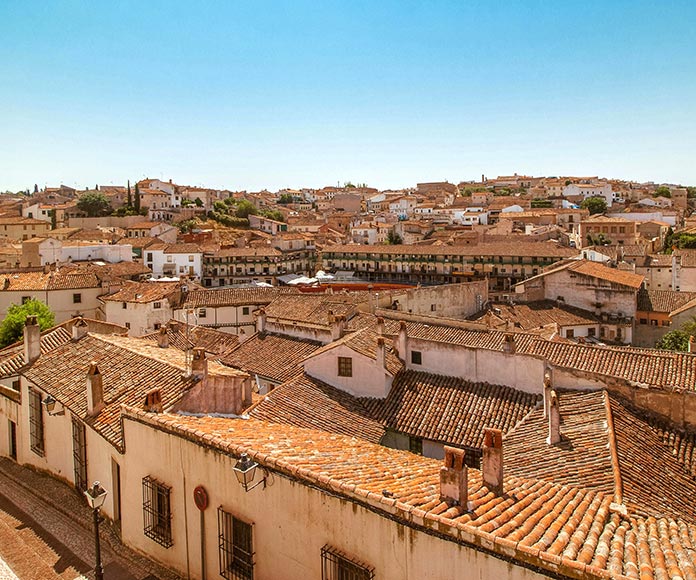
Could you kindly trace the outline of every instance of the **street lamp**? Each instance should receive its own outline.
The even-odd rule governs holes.
[[[55,406],[56,408],[57,401],[52,395],[48,395],[43,401],[43,405],[45,406],[47,412],[50,416],[65,415],[65,409],[63,408],[59,411],[55,411]]]
[[[84,492],[89,504],[93,511],[95,538],[95,550],[96,554],[95,575],[95,580],[103,580],[103,570],[101,560],[99,529],[99,524],[101,520],[99,514],[100,509],[103,505],[108,492],[102,488],[99,482],[95,481],[92,486]]]
[[[245,490],[247,492],[261,484],[266,485],[266,475],[264,469],[264,475],[262,480],[253,485],[251,485],[255,477],[256,471],[258,464],[254,461],[250,459],[247,453],[242,453],[240,458],[236,463],[233,469],[238,480]]]

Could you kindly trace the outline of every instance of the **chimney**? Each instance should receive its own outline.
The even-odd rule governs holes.
[[[688,352],[691,353],[696,353],[696,338],[692,335],[689,336],[688,348]]]
[[[25,364],[30,364],[34,362],[40,357],[41,353],[40,335],[41,333],[38,323],[37,315],[28,315],[25,322],[24,335],[24,354]]]
[[[264,333],[266,326],[266,313],[264,308],[258,309],[256,320],[256,333]]]
[[[88,331],[88,325],[86,321],[80,316],[75,322],[72,327],[72,340],[77,341],[86,335]]]
[[[376,322],[376,331],[379,336],[383,336],[384,334],[385,327],[384,320],[382,317],[378,317]]]
[[[408,357],[408,340],[407,327],[406,322],[402,320],[400,323],[399,330],[398,334],[396,338],[396,348],[397,354],[401,360],[405,362]]]
[[[194,347],[191,371],[192,376],[199,380],[205,379],[207,376],[208,366],[204,348],[200,347]]]
[[[238,340],[240,344],[244,343],[249,337],[243,328],[240,328],[238,336]]]
[[[486,487],[497,495],[502,495],[503,491],[503,460],[502,433],[501,429],[487,428],[484,431],[482,470],[483,483]]]
[[[440,470],[440,500],[446,502],[449,506],[458,505],[463,506],[466,510],[468,501],[468,478],[467,467],[464,461],[465,455],[464,450],[445,446],[443,451],[445,452],[444,463]]]
[[[543,386],[543,397],[544,419],[548,418],[548,412],[550,399],[550,395],[552,390],[552,380],[550,371],[547,370],[544,375]]]
[[[376,356],[377,366],[381,368],[386,368],[386,352],[385,341],[384,337],[380,336],[377,339]]]
[[[514,335],[511,333],[506,333],[504,337],[504,341],[503,350],[506,354],[514,354],[516,350],[516,347]]]
[[[169,338],[166,325],[160,327],[157,339],[158,345],[161,348],[169,348]]]
[[[548,416],[549,434],[546,442],[550,445],[555,445],[561,441],[560,426],[560,414],[558,397],[555,390],[550,391]]]
[[[90,365],[87,375],[86,388],[87,386],[87,411],[88,415],[97,415],[104,407],[103,378],[98,368],[97,363],[93,361]]]

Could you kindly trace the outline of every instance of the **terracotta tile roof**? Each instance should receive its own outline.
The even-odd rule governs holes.
[[[167,335],[170,347],[185,351],[196,347],[200,347],[204,348],[206,352],[216,355],[221,355],[225,353],[239,345],[239,338],[234,334],[218,331],[211,328],[193,325],[187,325],[186,323],[174,320],[170,320],[165,327],[167,331]],[[156,331],[140,337],[154,342],[158,342],[160,332]]]
[[[590,312],[577,308],[548,300],[518,304],[500,303],[492,303],[489,310],[473,317],[471,319],[484,322],[490,327],[505,330],[508,322],[512,323],[515,327],[527,331],[551,324],[562,326],[588,325],[600,323],[600,319]]]
[[[41,291],[95,288],[100,288],[100,283],[95,274],[84,269],[70,268],[63,268],[48,273],[40,272],[27,272],[4,274],[0,274],[0,290],[11,291]]]
[[[483,486],[480,471],[468,469],[468,506],[451,506],[440,500],[439,477],[442,462],[376,445],[357,438],[252,419],[246,420],[167,415],[149,415],[139,410],[126,410],[126,418],[151,425],[225,454],[239,455],[244,451],[266,468],[290,475],[328,492],[369,504],[372,509],[403,522],[437,528],[439,533],[470,545],[482,546],[505,557],[565,577],[579,577],[596,579],[652,577],[661,578],[690,578],[695,568],[696,526],[680,519],[646,517],[629,512],[626,517],[611,510],[612,497],[601,492],[509,475],[504,478],[504,495],[497,496]]]
[[[93,428],[115,447],[122,448],[123,443],[120,414],[121,405],[142,406],[148,392],[156,388],[161,389],[163,408],[169,410],[196,382],[195,378],[183,376],[187,368],[184,353],[176,349],[161,349],[147,340],[111,335],[88,334],[77,341],[69,341],[45,353],[23,372],[24,376],[58,401]],[[105,408],[94,417],[87,416],[86,375],[92,361],[96,362],[103,377]],[[208,374],[241,374],[234,370],[212,362],[208,362]]]
[[[195,254],[201,252],[200,245],[193,243],[178,243],[176,244],[169,244],[165,246],[164,253],[167,254]]]
[[[396,376],[386,399],[362,399],[373,417],[387,428],[411,435],[462,447],[481,448],[483,443],[483,429],[487,427],[500,428],[504,433],[511,429],[537,405],[539,397],[508,387],[483,383],[472,383],[456,377],[450,377],[408,370],[404,370]]]
[[[303,427],[360,438],[378,444],[384,433],[384,429],[379,422],[371,418],[366,408],[360,400],[343,391],[307,375],[301,374],[274,389],[248,412],[251,417],[271,422]]]
[[[648,290],[641,288],[638,293],[637,298],[637,310],[640,311],[670,313],[684,306],[696,298],[696,292],[683,292],[668,290]]]
[[[696,249],[678,249],[673,252],[679,259],[682,267],[696,267]]]
[[[265,307],[266,316],[270,319],[286,320],[326,326],[330,325],[329,318],[331,312],[335,316],[344,316],[348,319],[358,310],[354,304],[341,301],[340,294],[335,298],[331,295],[292,295],[278,298]]]
[[[625,271],[607,267],[599,263],[585,260],[577,260],[567,268],[571,271],[621,285],[632,287],[637,289],[641,287],[645,276]]]
[[[97,264],[92,262],[84,266],[91,268],[100,279],[106,279],[123,278],[127,279],[136,276],[151,274],[152,270],[143,264],[138,262],[131,262],[126,261],[117,263],[109,263]]]
[[[125,281],[123,286],[116,293],[103,296],[99,299],[109,302],[123,302],[140,303],[142,304],[169,299],[178,292],[180,286],[180,282],[161,282],[157,281],[143,282]]]
[[[156,237],[126,237],[128,238],[123,238],[116,243],[119,245],[130,245],[134,248],[139,248],[144,249],[155,243],[163,243],[161,239]]]
[[[284,287],[245,287],[239,288],[210,289],[189,291],[185,297],[182,308],[214,307],[270,304],[276,297],[296,294],[300,293],[296,288]]]
[[[301,371],[301,362],[321,347],[321,343],[282,335],[266,333],[257,333],[226,354],[221,358],[221,362],[230,366],[241,369],[253,375],[258,375],[264,379],[279,383],[286,381],[295,376]]]

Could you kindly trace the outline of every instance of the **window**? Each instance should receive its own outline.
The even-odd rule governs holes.
[[[588,328],[588,337],[594,337],[596,333],[594,328],[590,327],[592,328]]]
[[[154,326],[154,330],[159,330],[161,327],[161,323],[155,323]]]
[[[81,293],[74,293],[73,296],[73,303],[78,304],[76,303],[81,303]]]
[[[248,307],[243,307],[242,310],[242,314],[245,315],[249,315],[249,312],[250,308]]]
[[[416,437],[409,437],[409,451],[412,453],[422,455],[423,453],[423,439]]]
[[[20,391],[20,380],[18,379],[13,381],[12,382],[12,389],[16,391]]]
[[[655,326],[659,325],[658,324],[657,320],[653,319],[651,319],[650,322],[651,325]]]
[[[73,453],[74,467],[74,482],[77,489],[84,492],[88,488],[87,469],[86,440],[86,434],[85,425],[73,416],[72,421]]]
[[[167,255],[167,263],[172,263],[173,261],[173,256],[169,255],[168,257]]]
[[[646,325],[648,321],[647,322],[647,318],[640,318],[640,324],[645,325]]]
[[[574,329],[567,329],[566,332],[566,338],[573,338],[574,336]]]
[[[411,362],[412,364],[421,365],[422,363],[422,352],[420,351],[411,351]]]
[[[218,530],[220,575],[226,579],[237,580],[253,579],[253,555],[252,526],[220,508],[218,510]]]
[[[128,329],[132,328],[131,327],[130,322],[125,322],[125,327]]]
[[[154,302],[153,304],[153,308],[156,309],[160,309],[161,307],[161,302]]]
[[[122,305],[122,309],[127,309],[127,302],[123,302]]]
[[[171,488],[148,475],[142,479],[143,500],[144,534],[148,537],[167,549],[173,545],[171,530],[171,517],[170,498]]]
[[[436,310],[436,304],[431,304],[430,307],[431,312],[435,312]]]
[[[322,580],[374,580],[374,568],[370,567],[355,559],[349,557],[335,548],[326,545],[321,549],[322,567]]]
[[[188,257],[188,261],[190,262],[194,262],[194,257],[193,255],[189,255]]]
[[[22,295],[21,300],[22,305],[26,304],[30,299],[31,301],[31,296],[23,296]]]
[[[42,399],[41,392],[29,386],[29,413],[30,435],[30,449],[40,456],[45,456],[44,437],[44,427],[42,409]]]
[[[153,256],[152,252],[148,252],[147,254],[147,258],[146,258],[148,262],[152,262],[153,260]]]
[[[207,312],[206,308],[199,308],[198,313],[199,318],[206,318],[207,314]]]
[[[338,377],[352,377],[352,357],[342,357],[338,356]]]

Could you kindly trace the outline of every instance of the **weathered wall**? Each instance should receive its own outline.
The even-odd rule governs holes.
[[[488,301],[488,284],[486,280],[479,281],[410,289],[404,294],[393,299],[398,301],[399,310],[416,314],[430,316],[438,316],[456,318],[465,318],[474,314],[481,310]]]

